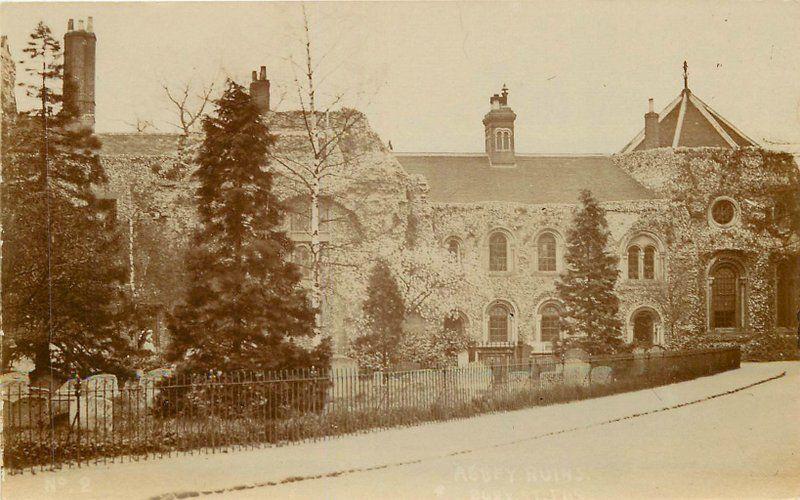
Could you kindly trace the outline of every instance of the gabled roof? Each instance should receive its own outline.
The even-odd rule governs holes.
[[[516,167],[491,167],[485,154],[449,155],[399,153],[395,156],[408,173],[424,175],[429,187],[429,199],[434,202],[447,203],[511,202],[530,204],[577,204],[581,189],[590,189],[600,201],[615,201],[657,198],[656,196],[615,165],[609,156],[550,156],[516,155]]]
[[[659,115],[659,147],[709,147],[736,148],[750,146],[757,146],[757,143],[748,137],[686,88]],[[621,154],[644,149],[644,128],[636,137],[622,149]]]

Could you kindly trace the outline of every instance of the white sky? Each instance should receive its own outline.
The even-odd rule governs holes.
[[[483,146],[482,116],[488,109],[488,97],[506,83],[510,90],[510,104],[517,114],[517,152],[577,153],[617,151],[641,129],[648,96],[655,98],[658,111],[676,96],[682,85],[681,63],[688,59],[691,90],[755,140],[800,142],[800,2],[670,2],[387,3],[333,3],[309,5],[316,58],[328,53],[321,65],[323,99],[344,91],[346,104],[365,110],[374,128],[399,151],[480,151]],[[0,31],[8,36],[14,59],[21,59],[28,32],[42,19],[62,38],[68,18],[93,16],[97,37],[97,131],[129,131],[137,118],[152,120],[161,132],[170,132],[173,113],[161,87],[162,81],[174,85],[191,80],[197,85],[229,76],[246,85],[251,70],[265,64],[276,95],[287,93],[279,108],[295,107],[290,57],[299,58],[300,5],[275,3],[65,3],[0,5]],[[21,110],[31,106],[18,92]],[[18,64],[18,80],[25,76]]]

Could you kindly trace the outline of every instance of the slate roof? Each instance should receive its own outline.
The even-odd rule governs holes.
[[[488,159],[484,154],[464,155],[446,155],[399,153],[395,156],[409,173],[423,175],[429,186],[429,199],[434,202],[449,203],[512,202],[530,204],[577,203],[580,190],[589,188],[600,201],[615,201],[649,199],[658,197],[615,165],[610,156],[549,156],[517,155],[515,167],[494,167],[489,165]]]
[[[748,137],[695,95],[686,87],[678,97],[669,104],[659,115],[659,147],[711,147],[734,148],[750,146],[757,146],[757,143]],[[623,148],[622,153],[626,153],[644,149],[644,128],[630,143]]]

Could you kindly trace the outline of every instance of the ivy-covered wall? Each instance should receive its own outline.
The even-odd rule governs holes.
[[[514,315],[512,323],[512,341],[521,341],[532,345],[537,352],[548,347],[539,343],[539,309],[546,302],[557,299],[554,284],[558,274],[562,270],[565,238],[576,209],[572,204],[528,205],[509,203],[451,204],[437,203],[432,208],[432,223],[437,244],[444,245],[447,239],[454,237],[461,241],[462,261],[478,269],[485,284],[458,307],[468,319],[468,328],[471,338],[478,342],[486,342],[488,309],[496,300],[511,304]],[[601,203],[605,210],[611,234],[609,251],[619,254],[621,277],[625,274],[625,243],[640,232],[656,230],[651,221],[658,215],[670,211],[669,202],[649,199]],[[617,287],[621,301],[620,314],[627,319],[638,307],[647,306],[661,313],[660,298],[666,283],[661,280],[649,281],[620,279]],[[489,237],[495,231],[502,231],[510,240],[509,270],[505,272],[489,272]],[[553,234],[556,239],[557,271],[538,271],[538,240],[542,234]]]
[[[615,156],[615,164],[658,195],[657,199],[604,202],[612,238],[608,249],[620,256],[620,279],[617,286],[627,336],[632,336],[632,314],[643,307],[657,313],[661,341],[672,347],[695,347],[734,342],[741,344],[752,359],[778,358],[797,355],[793,333],[776,327],[776,263],[798,253],[798,169],[791,156],[752,149],[736,151],[708,148],[704,149],[660,149]],[[340,353],[345,351],[348,340],[359,333],[365,279],[375,258],[388,259],[414,312],[436,329],[450,310],[458,310],[466,320],[468,335],[476,341],[486,341],[487,307],[495,300],[505,300],[514,307],[513,336],[538,348],[539,306],[555,297],[554,282],[558,272],[540,272],[537,268],[537,238],[546,231],[556,236],[559,271],[563,265],[564,239],[576,207],[570,204],[529,205],[510,203],[453,204],[429,202],[425,178],[409,175],[364,121],[343,139],[338,155],[345,173],[325,187],[324,195],[332,200],[343,215],[329,235],[325,279],[325,328],[334,338]],[[119,222],[132,230],[131,249],[134,289],[139,302],[164,314],[184,295],[183,254],[195,223],[191,172],[181,167],[177,153],[162,155],[107,155],[102,158],[110,179],[108,191],[117,201]],[[742,305],[745,321],[735,332],[719,332],[709,327],[708,281],[709,267],[722,258],[737,262],[747,295]],[[627,280],[626,243],[644,234],[660,247],[656,280]],[[290,114],[276,115],[277,153],[298,162],[307,160],[297,117]],[[501,273],[488,272],[488,238],[493,230],[503,231],[511,240],[510,271]],[[732,200],[736,209],[733,223],[723,227],[709,221],[709,209],[720,196]],[[304,203],[295,186],[279,176],[276,187],[284,200]],[[451,236],[461,241],[461,263],[449,262],[445,242]],[[305,240],[303,234],[292,234],[299,243]]]
[[[791,155],[750,148],[736,150],[713,148],[665,148],[615,156],[616,164],[669,201],[671,209],[652,218],[649,223],[658,234],[662,234],[668,243],[671,263],[666,301],[675,305],[672,342],[678,346],[696,347],[734,342],[743,346],[746,356],[755,359],[779,359],[798,356],[796,332],[776,324],[777,308],[776,288],[778,263],[787,259],[796,259],[800,248],[800,170]],[[710,317],[709,291],[712,266],[725,260],[740,269],[739,279],[742,285],[742,318],[735,329],[716,329]],[[716,223],[713,208],[719,200],[728,200],[733,208],[732,220],[726,224]],[[797,297],[800,293],[795,283],[793,294]]]

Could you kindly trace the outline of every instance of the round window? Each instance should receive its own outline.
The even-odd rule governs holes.
[[[721,226],[727,226],[733,223],[736,217],[737,208],[735,204],[732,200],[725,198],[720,198],[714,202],[711,208],[711,217],[714,223]]]

